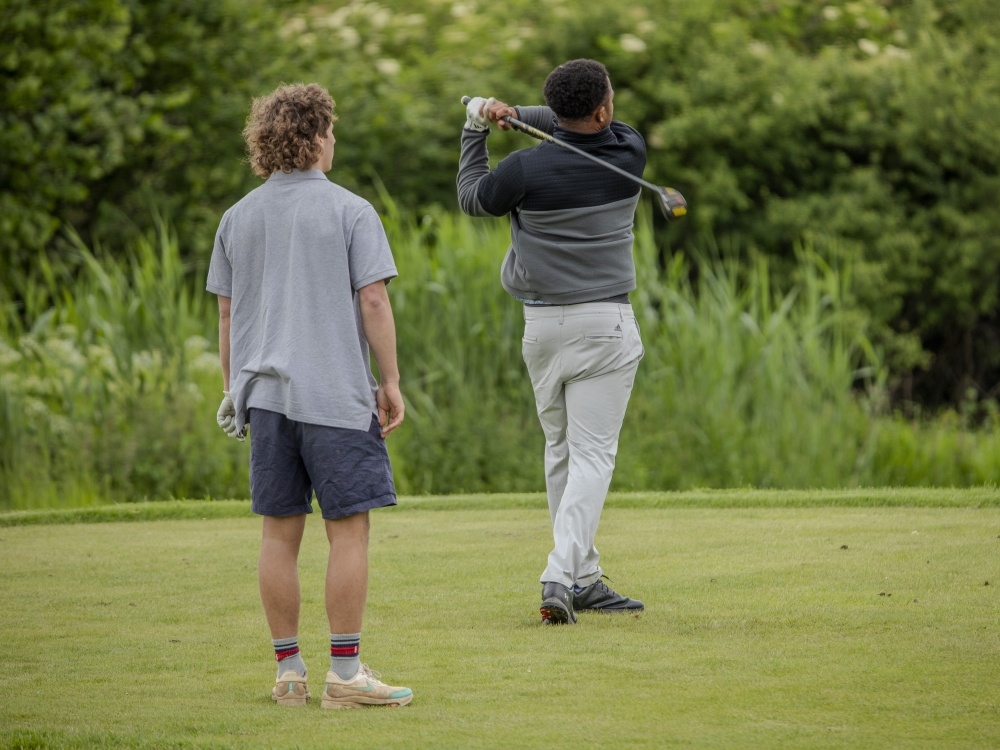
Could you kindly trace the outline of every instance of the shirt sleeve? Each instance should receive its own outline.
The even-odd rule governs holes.
[[[220,296],[232,297],[232,290],[233,274],[231,262],[226,249],[225,238],[229,215],[228,211],[223,217],[215,237],[215,241],[207,277],[206,290]]]
[[[489,131],[476,132],[462,128],[461,148],[458,172],[456,180],[459,206],[463,212],[472,216],[502,216],[484,209],[480,204],[478,198],[478,189],[482,180],[489,175],[489,155],[486,143]]]
[[[548,106],[541,106],[533,105],[531,106],[516,106],[515,108],[518,113],[518,119],[528,125],[551,135],[555,130],[555,114]]]
[[[477,185],[477,201],[489,215],[502,216],[516,209],[523,201],[525,194],[525,183],[521,152],[514,152],[502,160],[497,167],[482,178]]]
[[[352,289],[358,290],[373,283],[383,280],[387,282],[398,275],[387,237],[381,221],[375,209],[369,204],[365,204],[359,212],[351,226],[348,238],[348,259]]]
[[[489,131],[476,132],[463,129],[460,160],[457,181],[459,205],[464,213],[474,216],[504,216],[517,208],[525,197],[523,166],[517,151],[501,161],[492,172],[489,168],[489,157],[486,142]],[[555,114],[548,106],[517,106],[518,120],[549,134],[555,131]]]

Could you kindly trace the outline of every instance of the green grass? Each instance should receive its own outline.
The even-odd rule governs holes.
[[[117,517],[107,507],[85,510],[73,518],[55,512],[0,515],[1,635],[8,645],[7,689],[0,705],[0,747],[422,748],[426,747],[989,748],[1000,746],[997,687],[1000,676],[1000,505],[997,490],[880,490],[849,492],[698,492],[612,496],[597,539],[614,586],[648,603],[641,617],[584,615],[575,627],[545,628],[537,622],[538,576],[550,543],[547,514],[539,494],[403,499],[399,507],[373,514],[371,588],[362,655],[391,682],[412,686],[416,699],[406,709],[335,712],[277,709],[268,698],[274,663],[255,584],[259,520],[248,516],[245,502],[136,504]],[[317,694],[326,665],[327,633],[320,592],[325,553],[321,522],[310,518],[302,555],[303,614],[300,638]],[[106,523],[43,523],[47,520],[102,520]]]

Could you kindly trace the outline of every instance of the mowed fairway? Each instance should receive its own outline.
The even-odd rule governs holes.
[[[995,491],[922,493],[909,508],[905,489],[884,503],[845,493],[842,504],[801,493],[789,505],[781,494],[730,496],[739,507],[711,507],[711,493],[611,498],[597,540],[612,586],[647,603],[642,616],[582,615],[576,627],[541,627],[538,578],[551,542],[542,496],[410,500],[372,515],[370,595],[361,656],[390,683],[411,686],[416,696],[407,708],[324,712],[318,700],[328,663],[328,633],[321,596],[326,547],[318,513],[310,519],[302,556],[303,613],[300,641],[310,672],[313,701],[304,709],[279,709],[270,703],[274,658],[256,590],[259,523],[240,504],[214,505],[200,520],[195,503],[184,507],[192,518],[0,527],[0,636],[6,644],[6,686],[0,704],[0,747],[449,748],[1000,748],[1000,509]],[[231,517],[209,518],[220,507],[232,508]]]

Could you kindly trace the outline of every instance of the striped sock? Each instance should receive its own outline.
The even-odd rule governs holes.
[[[348,680],[354,677],[360,669],[360,633],[352,634],[330,634],[331,654],[331,671],[344,680]]]
[[[296,636],[288,638],[278,639],[272,640],[275,652],[275,656],[277,663],[277,676],[280,677],[284,672],[291,670],[304,678],[306,675],[306,666],[300,654],[300,651]]]

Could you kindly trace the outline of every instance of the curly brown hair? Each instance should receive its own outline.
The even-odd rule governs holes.
[[[319,84],[303,84],[283,85],[267,96],[255,98],[243,134],[246,144],[249,163],[254,173],[264,179],[279,170],[289,174],[293,169],[306,170],[314,165],[321,154],[321,146],[316,140],[317,135],[322,136],[337,118],[334,113],[335,103],[328,91]]]

